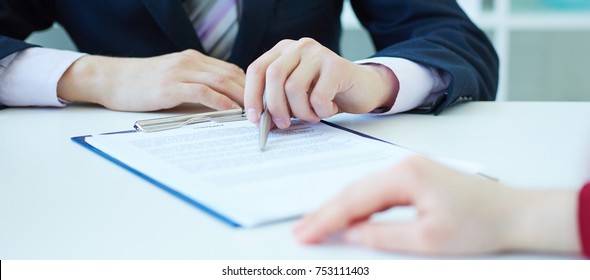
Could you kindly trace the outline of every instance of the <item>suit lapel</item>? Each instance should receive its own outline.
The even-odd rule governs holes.
[[[276,0],[243,0],[243,7],[242,16],[238,33],[229,61],[245,68],[255,59],[257,54],[260,49],[260,45],[268,28],[270,20],[272,16],[274,7]]]
[[[187,15],[179,0],[175,1],[167,0],[142,0],[145,6],[162,30],[168,37],[180,50],[191,49],[195,49],[201,52],[204,52],[203,48],[198,37],[195,32]]]

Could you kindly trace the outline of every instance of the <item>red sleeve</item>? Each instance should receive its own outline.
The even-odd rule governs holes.
[[[582,247],[582,252],[586,258],[590,258],[590,182],[587,182],[582,188],[579,195],[579,208],[578,212],[579,232],[580,239]]]

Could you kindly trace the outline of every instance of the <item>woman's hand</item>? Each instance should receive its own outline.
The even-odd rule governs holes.
[[[399,252],[433,255],[482,254],[517,250],[568,253],[580,252],[580,245],[577,237],[576,212],[576,191],[535,191],[510,188],[479,176],[465,174],[443,166],[425,158],[415,157],[368,178],[358,181],[318,210],[302,219],[294,229],[295,236],[304,243],[318,243],[332,233],[343,231],[345,240],[374,248]],[[369,220],[372,214],[397,206],[413,205],[419,216],[413,221],[376,223]]]

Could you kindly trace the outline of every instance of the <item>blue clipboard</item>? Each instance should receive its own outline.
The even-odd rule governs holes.
[[[83,136],[72,137],[71,140],[77,143],[98,155],[104,158],[134,174],[174,196],[187,203],[211,215],[225,223],[226,223],[233,227],[241,227],[241,225],[226,217],[214,211],[195,200],[156,180],[146,174],[139,171],[91,145],[85,140],[92,135],[87,135]],[[108,134],[131,133],[140,133],[135,131],[124,131],[120,132],[108,133]]]

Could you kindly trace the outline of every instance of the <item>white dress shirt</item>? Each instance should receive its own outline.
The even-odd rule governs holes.
[[[57,86],[58,82],[68,68],[79,58],[86,54],[76,52],[41,48],[29,48],[22,51],[15,53],[0,60],[0,103],[9,106],[48,106],[61,107],[65,104],[59,100],[57,94]]]
[[[57,86],[58,82],[67,69],[78,59],[86,54],[77,52],[34,47],[23,50],[0,60],[0,103],[9,106],[47,106],[62,107],[66,105],[57,97]],[[392,114],[407,111],[432,101],[434,96],[444,94],[451,80],[450,75],[418,64],[402,58],[382,57],[376,57],[357,61],[359,64],[372,63],[381,64],[391,69],[399,79],[399,91],[393,107],[388,111],[382,114]]]

